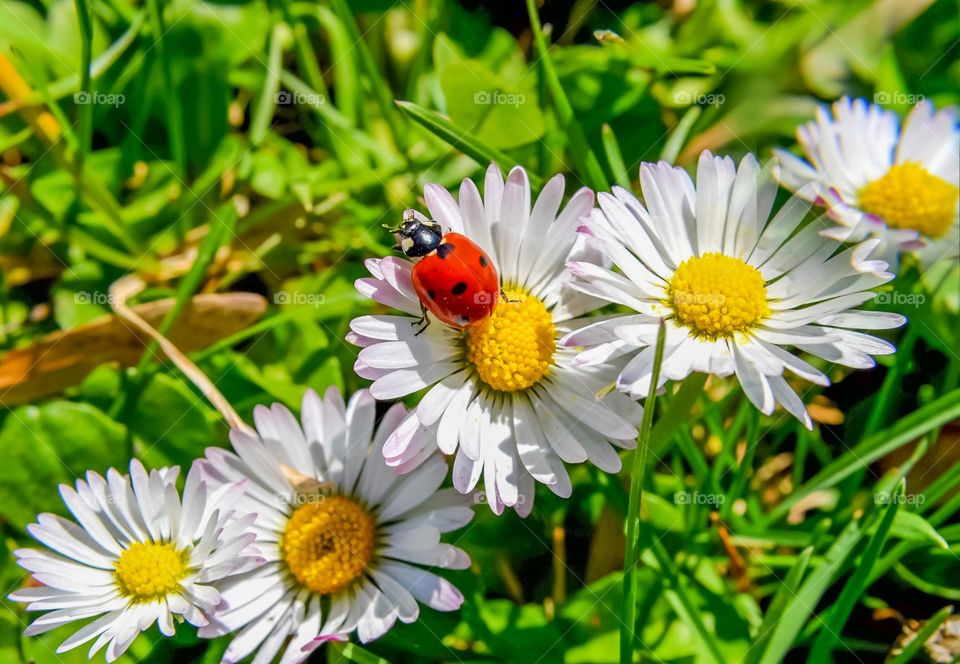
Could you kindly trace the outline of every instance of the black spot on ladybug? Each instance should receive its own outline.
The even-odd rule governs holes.
[[[481,267],[485,267],[487,266],[488,262],[485,256],[481,255],[479,258],[479,262]]]
[[[464,293],[467,288],[467,284],[462,281],[456,283],[451,290],[452,294],[456,295],[460,295]]]
[[[432,290],[427,290],[427,295],[430,300],[435,300],[436,295],[434,291]]]
[[[465,315],[458,315],[457,318],[458,322],[463,325],[466,325],[470,320],[469,316]]]
[[[446,259],[449,254],[454,251],[455,245],[448,243],[442,243],[436,249],[438,257],[441,259]]]

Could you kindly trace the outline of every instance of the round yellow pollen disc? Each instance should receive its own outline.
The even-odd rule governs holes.
[[[505,290],[506,298],[499,301],[491,315],[473,326],[467,333],[467,358],[474,366],[482,381],[493,390],[511,392],[530,388],[541,380],[550,368],[556,345],[555,330],[551,315],[541,301],[519,289]]]
[[[950,229],[956,216],[957,205],[960,198],[960,188],[930,173],[918,164],[909,162],[893,166],[884,176],[867,184],[858,194],[859,204],[863,210],[882,218],[888,226],[899,229],[915,230],[928,237],[940,238]]]
[[[332,594],[346,587],[363,573],[372,555],[375,531],[375,520],[361,505],[343,496],[322,497],[298,507],[290,517],[281,540],[282,557],[296,580],[311,591],[320,594]]]
[[[135,542],[120,555],[115,568],[115,577],[122,594],[132,598],[136,601],[148,601],[163,597],[178,590],[180,581],[186,576],[188,559],[186,552],[178,552],[172,543]]]
[[[670,281],[668,289],[669,300],[678,320],[689,328],[698,336],[717,338],[746,330],[770,313],[767,300],[765,284],[760,272],[740,259],[716,253],[707,253],[702,256],[689,258],[679,266]]]

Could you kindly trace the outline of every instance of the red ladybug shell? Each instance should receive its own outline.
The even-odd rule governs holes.
[[[416,263],[412,270],[412,281],[415,290],[426,309],[445,324],[458,328],[465,328],[487,317],[493,310],[499,294],[499,276],[491,260],[479,246],[462,234],[451,232],[444,235],[439,246]]]

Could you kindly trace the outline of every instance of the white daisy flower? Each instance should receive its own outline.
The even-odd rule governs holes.
[[[418,618],[420,602],[440,611],[457,610],[464,599],[456,587],[423,567],[466,569],[470,562],[465,551],[440,541],[441,534],[465,526],[474,515],[466,500],[452,489],[439,489],[448,468],[439,456],[404,478],[385,465],[381,452],[385,439],[408,414],[402,405],[393,406],[375,429],[375,402],[367,390],[356,393],[346,408],[338,391],[331,387],[322,401],[313,390],[304,395],[301,425],[284,405],[258,406],[254,413],[256,431],[233,430],[230,437],[236,453],[210,448],[203,468],[208,481],[217,484],[248,478],[247,490],[236,509],[256,513],[257,544],[268,562],[256,570],[230,580],[223,588],[224,603],[212,624],[199,630],[202,637],[217,637],[240,629],[223,656],[226,662],[237,662],[257,650],[253,663],[270,663],[283,648],[282,664],[303,661],[320,642],[342,638],[355,630],[362,642],[373,640],[387,632],[398,619],[408,624]]]
[[[810,163],[781,150],[776,151],[779,164],[779,177],[784,186],[828,207],[830,216],[842,225],[823,232],[829,237],[843,241],[859,241],[872,236],[884,240],[878,251],[893,265],[898,252],[928,246],[919,256],[925,264],[945,255],[956,255],[960,233],[960,138],[955,107],[936,111],[931,103],[924,101],[914,107],[905,120],[901,133],[898,114],[858,99],[842,98],[831,109],[819,107],[815,120],[798,128],[798,140]]]
[[[431,323],[420,333],[421,304],[411,282],[412,261],[397,256],[366,261],[373,278],[357,280],[358,291],[380,303],[401,311],[403,315],[371,315],[353,319],[348,340],[363,347],[354,368],[360,376],[373,380],[371,392],[378,400],[396,399],[429,387],[416,409],[387,441],[383,451],[389,465],[404,473],[412,469],[437,450],[454,455],[453,484],[463,494],[472,491],[483,473],[486,501],[498,515],[508,505],[524,517],[532,510],[535,480],[545,484],[560,497],[569,497],[572,488],[564,463],[589,461],[607,472],[619,471],[621,463],[615,448],[632,448],[641,412],[638,405],[616,392],[599,399],[598,395],[613,383],[619,367],[603,364],[584,369],[573,366],[574,351],[558,346],[557,339],[588,322],[580,317],[604,303],[562,287],[570,276],[564,264],[584,251],[575,229],[593,207],[594,194],[585,188],[575,192],[559,215],[565,180],[559,175],[548,181],[531,209],[530,183],[524,169],[515,166],[505,184],[498,168],[492,164],[486,173],[483,199],[472,180],[463,180],[457,201],[445,188],[428,183],[424,194],[431,217],[447,232],[462,233],[486,252],[499,273],[503,295],[490,316],[464,330],[447,326],[427,314]]]
[[[138,460],[131,461],[129,477],[110,468],[105,479],[92,471],[76,483],[76,489],[61,484],[60,493],[76,522],[53,514],[40,514],[38,522],[27,527],[30,534],[52,550],[22,549],[15,551],[19,565],[31,572],[39,586],[23,588],[9,595],[12,600],[29,603],[27,611],[48,611],[24,631],[29,636],[43,633],[71,622],[91,620],[61,644],[58,654],[95,639],[89,653],[90,658],[105,646],[107,662],[119,658],[139,634],[156,622],[163,635],[173,636],[175,623],[183,620],[202,628],[220,602],[219,584],[228,576],[249,570],[264,562],[254,545],[253,515],[234,519],[231,506],[244,491],[243,483],[226,484],[215,489],[203,482],[195,466],[187,476],[182,504],[175,485],[180,468],[166,468],[147,472]]]
[[[650,388],[655,343],[660,321],[666,321],[667,333],[659,387],[668,380],[680,380],[695,371],[723,376],[736,375],[749,399],[764,413],[771,413],[777,401],[809,428],[813,425],[803,403],[784,378],[784,369],[822,386],[830,383],[824,373],[784,348],[789,345],[832,362],[855,368],[873,367],[872,355],[893,353],[893,345],[849,328],[884,329],[903,325],[904,318],[896,314],[851,310],[874,296],[869,290],[893,278],[882,261],[865,261],[876,240],[840,251],[840,245],[819,235],[818,221],[800,227],[809,205],[795,196],[768,222],[777,186],[758,187],[759,168],[756,159],[748,154],[737,169],[733,161],[703,152],[698,163],[696,186],[684,170],[662,163],[641,165],[640,178],[645,205],[621,187],[599,196],[600,210],[595,210],[583,229],[592,243],[620,269],[616,272],[583,260],[569,265],[577,277],[571,287],[633,310],[634,314],[609,317],[566,336],[563,343],[584,348],[577,361],[589,365],[623,355],[631,358],[617,379],[618,387],[636,399],[645,396]]]

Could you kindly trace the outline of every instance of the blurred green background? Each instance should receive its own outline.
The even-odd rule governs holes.
[[[684,0],[653,2],[548,1],[536,8],[544,30],[533,30],[525,2],[338,0],[230,4],[187,0],[0,0],[0,521],[7,551],[30,544],[23,528],[41,511],[63,512],[56,485],[140,457],[148,466],[189,465],[209,445],[227,445],[226,426],[188,379],[109,314],[112,282],[133,273],[146,284],[137,309],[188,353],[245,417],[257,403],[282,402],[296,410],[305,389],[338,385],[350,393],[366,384],[351,369],[358,350],[343,341],[350,318],[375,309],[352,289],[367,257],[389,254],[393,240],[380,228],[416,205],[427,181],[455,188],[463,177],[479,177],[489,162],[527,167],[535,184],[557,172],[567,173],[568,189],[636,184],[639,162],[663,159],[689,166],[703,148],[739,157],[751,150],[767,160],[773,146],[793,147],[795,126],[811,117],[816,105],[849,93],[903,112],[923,97],[941,107],[959,102],[960,23],[957,0]],[[729,383],[710,381],[710,398],[684,426],[661,430],[653,448],[660,459],[645,497],[646,545],[640,582],[643,661],[799,662],[825,650],[841,661],[882,661],[904,631],[958,624],[939,610],[960,598],[960,529],[958,417],[958,268],[948,260],[923,273],[908,260],[892,291],[912,296],[883,304],[910,317],[911,325],[890,335],[901,351],[874,370],[850,374],[832,368],[833,387],[807,393],[817,428],[810,434],[789,417],[761,418]],[[616,662],[627,479],[577,467],[570,501],[541,492],[531,518],[494,517],[484,508],[460,542],[476,561],[473,570],[450,574],[468,599],[457,615],[431,612],[367,648],[390,662]],[[22,640],[27,614],[4,598],[0,603],[0,662],[81,662],[86,650],[53,653],[72,628]],[[201,642],[183,628],[167,642],[154,630],[140,637],[123,661],[218,662],[227,642]],[[878,541],[876,492],[892,489],[909,470],[907,494]],[[27,580],[8,552],[0,562],[3,597]],[[678,493],[721,496],[710,505],[676,499]],[[314,661],[345,656],[321,651]]]

